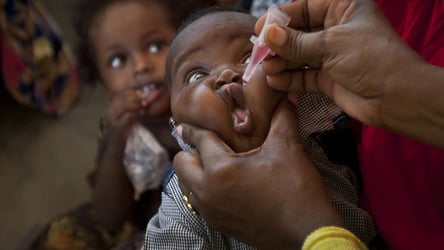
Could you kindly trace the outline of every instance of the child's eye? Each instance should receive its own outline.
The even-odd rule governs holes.
[[[186,80],[187,84],[190,84],[197,81],[202,78],[208,75],[205,72],[201,71],[195,71],[191,73],[190,73]]]
[[[109,60],[108,65],[113,68],[118,68],[122,66],[125,62],[127,58],[125,55],[115,55],[117,56],[112,56]]]
[[[243,64],[249,64],[251,60],[251,53],[250,53],[244,57],[241,62]]]
[[[166,43],[162,41],[157,41],[155,42],[150,42],[148,46],[148,49],[149,53],[153,54],[157,54],[158,53],[165,47]]]

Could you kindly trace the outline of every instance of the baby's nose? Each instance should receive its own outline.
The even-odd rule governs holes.
[[[242,83],[242,75],[238,72],[230,68],[226,68],[221,71],[216,81],[216,88],[220,88],[222,86],[226,84],[235,82],[236,83]]]

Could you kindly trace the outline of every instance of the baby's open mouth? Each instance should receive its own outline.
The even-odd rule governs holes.
[[[244,102],[242,84],[236,83],[225,84],[221,89],[221,94],[224,101],[228,104],[232,114],[233,126],[234,130],[240,133],[248,133],[250,130],[252,122],[250,118],[250,113]]]

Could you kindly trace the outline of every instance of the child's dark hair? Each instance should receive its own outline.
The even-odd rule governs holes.
[[[91,26],[97,16],[108,6],[115,3],[128,1],[149,2],[157,3],[166,9],[170,15],[169,18],[173,26],[177,29],[179,28],[181,24],[194,10],[213,5],[217,1],[193,0],[122,0],[79,0],[77,7],[76,15],[74,18],[74,23],[77,34],[79,38],[76,52],[78,60],[79,69],[82,80],[87,83],[94,84],[100,79],[94,50],[92,48],[91,41],[89,35]]]

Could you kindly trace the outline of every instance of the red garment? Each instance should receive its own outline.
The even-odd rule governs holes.
[[[372,214],[383,237],[391,249],[436,249],[444,246],[444,194],[443,190],[444,176],[444,150],[424,144],[385,130],[367,126],[363,126],[360,150],[361,169],[364,185],[364,193],[362,199],[362,206]],[[429,62],[440,67],[444,67],[444,0],[375,0],[398,32],[406,42]]]

